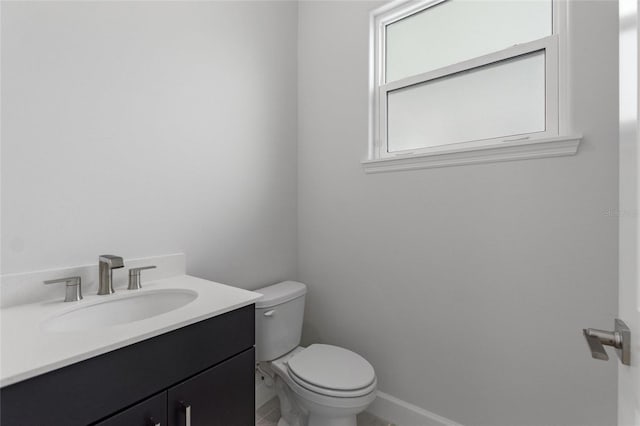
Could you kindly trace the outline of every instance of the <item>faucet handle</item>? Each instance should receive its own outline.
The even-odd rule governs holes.
[[[142,288],[141,283],[141,270],[154,269],[157,267],[154,265],[149,266],[139,267],[129,269],[129,279],[128,290],[136,290]]]
[[[69,302],[78,301],[83,299],[82,295],[81,286],[81,276],[75,276],[63,278],[44,281],[44,284],[66,283],[65,302]]]

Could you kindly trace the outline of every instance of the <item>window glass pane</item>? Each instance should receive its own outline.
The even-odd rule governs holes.
[[[392,81],[429,71],[503,49],[515,45],[539,39],[552,34],[552,9],[551,0],[449,0],[388,25],[386,29],[386,82]]]
[[[389,152],[538,132],[545,131],[545,55],[543,50],[419,84],[392,91],[387,93],[387,138]]]

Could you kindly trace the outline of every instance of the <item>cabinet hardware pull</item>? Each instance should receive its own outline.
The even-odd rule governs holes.
[[[191,426],[191,405],[183,401],[180,401],[180,405],[181,405],[185,412],[185,426]]]
[[[156,421],[153,417],[149,417],[147,420],[147,424],[150,426],[161,426],[161,423]]]

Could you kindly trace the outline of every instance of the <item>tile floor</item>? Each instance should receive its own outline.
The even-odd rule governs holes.
[[[279,402],[277,397],[267,402],[256,410],[256,426],[276,426],[280,417]],[[359,414],[358,417],[358,426],[394,426],[392,423],[374,416],[366,412]]]

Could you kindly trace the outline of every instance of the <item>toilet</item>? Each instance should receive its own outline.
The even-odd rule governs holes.
[[[306,290],[306,286],[300,282],[286,281],[254,291],[264,295],[255,304],[256,358],[260,370],[272,377],[276,393],[280,401],[281,417],[277,426],[356,426],[356,415],[366,409],[376,398],[377,381],[374,369],[368,361],[356,353],[340,347],[323,344],[313,344],[305,348],[300,345]]]

